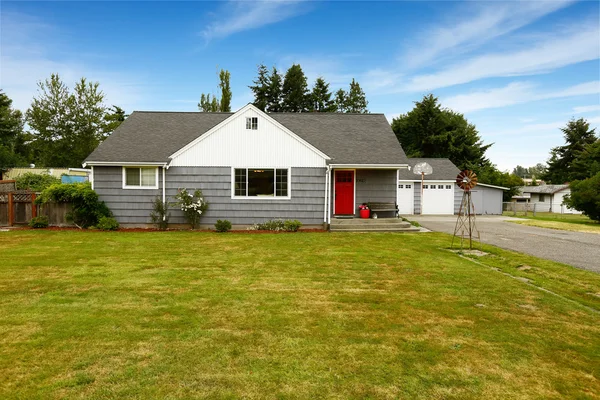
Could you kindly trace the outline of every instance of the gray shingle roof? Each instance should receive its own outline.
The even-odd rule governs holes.
[[[410,171],[406,170],[400,170],[399,180],[421,180],[420,175],[413,174],[413,169],[416,164],[420,162],[426,162],[432,166],[433,171],[431,175],[427,175],[423,178],[426,180],[455,180],[460,171],[448,158],[411,158],[407,160],[410,167]]]
[[[332,158],[331,163],[336,164],[405,164],[407,159],[384,114],[295,113],[271,113],[270,116],[309,143]],[[233,114],[227,113],[176,112],[133,112],[99,147],[87,157],[86,162],[169,162],[168,157]]]
[[[568,188],[570,186],[566,184],[562,184],[560,185],[551,185],[529,186],[525,186],[519,187],[520,193],[533,193],[552,194]]]

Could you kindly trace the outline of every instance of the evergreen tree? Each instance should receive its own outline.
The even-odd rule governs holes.
[[[282,107],[283,97],[283,79],[281,75],[277,70],[276,67],[273,67],[272,72],[269,79],[269,84],[267,94],[267,105],[266,110],[269,112],[279,112],[283,111]]]
[[[0,171],[5,170],[11,167],[26,165],[27,162],[26,157],[25,135],[23,131],[24,120],[21,112],[12,108],[12,100],[4,93],[0,89]]]
[[[282,111],[293,112],[303,112],[308,111],[310,102],[307,80],[300,65],[294,63],[288,70],[285,75],[282,90],[283,98],[282,107]]]
[[[315,82],[311,94],[311,98],[310,111],[325,112],[334,112],[336,107],[334,102],[331,98],[332,94],[329,90],[329,84],[320,76]]]
[[[345,113],[347,109],[347,101],[348,96],[346,92],[342,89],[339,89],[335,94],[334,104],[335,106],[335,111],[339,113]]]
[[[210,94],[206,94],[202,93],[200,101],[198,104],[199,111],[204,112],[218,112],[220,108],[220,104],[216,96]]]
[[[347,113],[368,113],[367,105],[368,105],[365,94],[357,81],[353,78],[350,84],[350,88],[347,94],[345,108]]]
[[[483,145],[475,126],[467,121],[463,115],[446,109],[442,109],[437,100],[432,94],[424,97],[422,101],[416,102],[413,110],[396,118],[392,122],[392,128],[406,153],[410,157],[437,157],[448,158],[460,169],[471,169],[479,172],[491,165],[485,156],[485,152],[491,145]]]
[[[271,77],[267,68],[263,63],[258,66],[258,74],[257,79],[253,81],[254,85],[249,87],[254,94],[254,100],[252,104],[261,110],[266,112],[269,101],[269,95],[270,89]]]
[[[595,129],[590,129],[589,124],[584,118],[570,120],[565,127],[560,129],[564,135],[566,144],[563,146],[559,146],[552,149],[546,173],[544,175],[544,180],[556,184],[566,183],[576,179],[584,179],[592,176],[587,173],[574,171],[573,166],[574,161],[583,153],[587,146],[595,143],[598,139],[596,136]]]
[[[223,112],[231,112],[231,106],[232,94],[230,86],[230,72],[226,70],[221,69],[219,77],[220,77],[220,81],[219,86],[221,88],[220,111]]]
[[[107,134],[111,134],[128,116],[123,109],[115,105],[113,105],[108,111],[105,117]]]

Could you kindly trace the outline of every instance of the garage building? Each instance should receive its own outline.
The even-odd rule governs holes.
[[[463,194],[462,190],[456,184],[456,178],[460,171],[448,158],[410,158],[409,163],[409,170],[401,170],[398,174],[397,201],[400,215],[420,214],[425,215],[450,215],[458,213]],[[477,214],[502,214],[502,198],[503,190],[508,190],[508,188],[484,184],[478,184],[472,191],[472,200]],[[431,165],[433,170],[432,174],[424,176],[423,190],[421,191],[421,176],[413,173],[414,166],[420,162],[426,162]],[[421,204],[421,192],[424,196]]]

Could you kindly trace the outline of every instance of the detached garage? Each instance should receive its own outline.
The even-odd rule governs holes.
[[[463,194],[462,190],[455,183],[456,178],[460,171],[449,159],[441,158],[411,158],[409,162],[409,170],[398,170],[397,201],[400,215],[420,214],[425,215],[452,215],[458,213]],[[502,193],[506,188],[484,184],[478,184],[472,192],[472,199],[477,214],[502,214]],[[421,162],[427,162],[433,169],[432,175],[425,175],[421,191],[421,176],[413,173],[414,166]],[[424,197],[421,203],[421,196]]]

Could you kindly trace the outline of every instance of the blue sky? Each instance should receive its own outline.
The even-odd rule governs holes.
[[[284,70],[300,62],[311,83],[321,75],[337,90],[356,78],[367,94],[370,112],[383,112],[390,119],[413,108],[413,102],[430,92],[439,97],[442,104],[462,113],[476,125],[485,143],[495,143],[487,154],[500,169],[511,169],[518,164],[528,166],[547,160],[550,148],[564,143],[560,129],[572,117],[588,119],[594,127],[600,127],[600,13],[598,1],[534,1],[404,2],[316,2],[312,1],[230,2],[0,2],[1,44],[0,87],[14,100],[15,107],[26,110],[36,92],[36,82],[57,71],[71,87],[81,75],[100,83],[108,103],[131,110],[166,110],[195,111],[201,92],[217,92],[218,68],[230,70],[234,110],[253,100],[249,86],[260,62]]]

